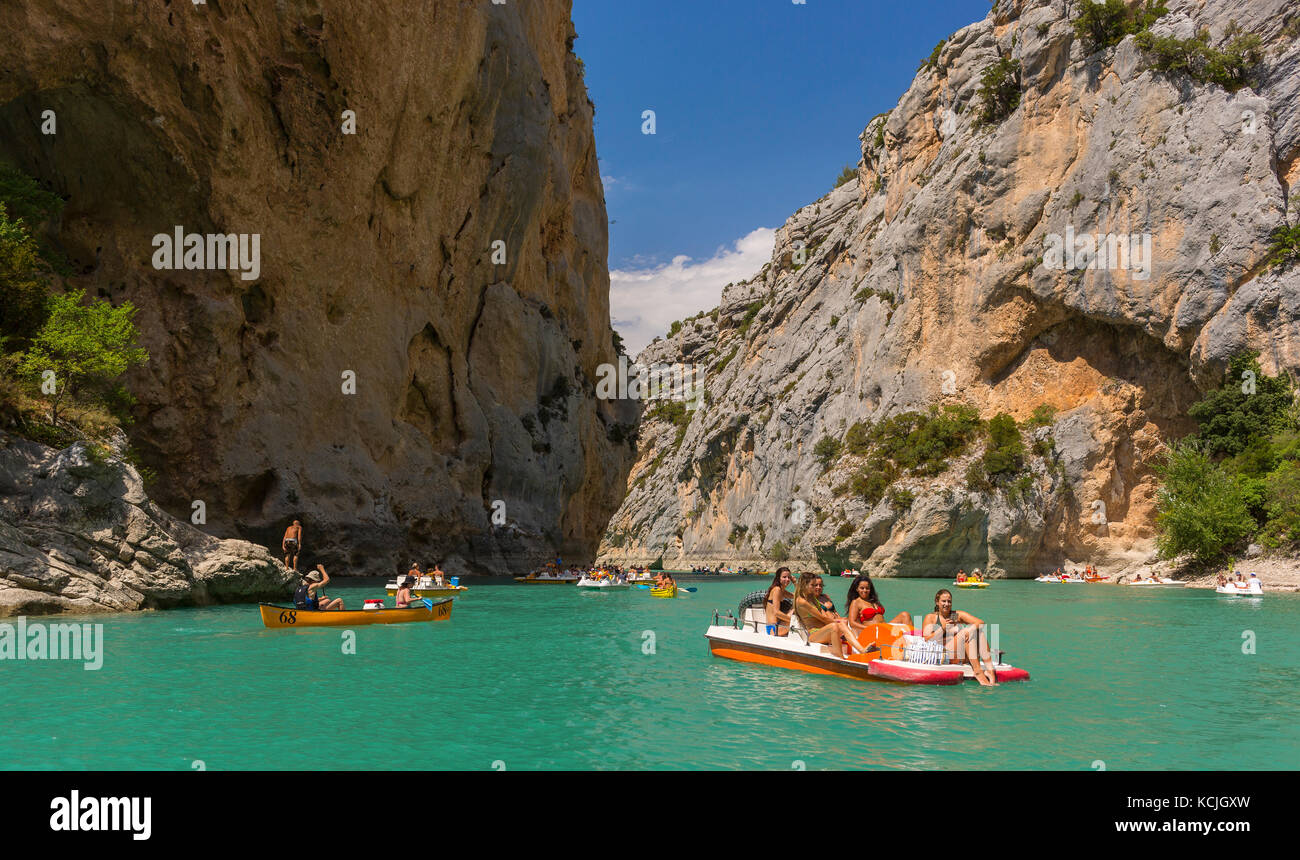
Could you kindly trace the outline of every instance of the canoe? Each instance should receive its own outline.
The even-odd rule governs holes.
[[[972,582],[968,581],[966,582],[953,582],[954,585],[959,588],[984,588],[988,587],[988,582],[981,581]]]
[[[440,621],[450,618],[453,600],[449,598],[432,603],[432,610],[423,604],[406,608],[391,608],[368,610],[315,611],[264,603],[259,605],[262,622],[267,629],[290,629],[310,627],[348,627],[378,624],[389,624]]]
[[[667,589],[650,589],[650,593],[653,597],[660,598],[673,598],[677,596],[677,590],[676,585]]]

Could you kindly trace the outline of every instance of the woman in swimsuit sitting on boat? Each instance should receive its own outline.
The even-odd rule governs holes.
[[[785,609],[787,604],[793,606],[794,595],[785,589],[794,581],[789,567],[780,567],[777,572],[767,592],[764,606],[766,623],[769,632],[779,636],[786,636],[789,632],[790,614]]]
[[[868,574],[858,575],[850,586],[847,597],[847,614],[850,626],[858,636],[864,630],[866,625],[885,623],[885,610],[879,599],[873,583]],[[911,621],[907,611],[902,611],[888,623],[910,625]]]
[[[940,640],[951,663],[966,662],[970,664],[976,679],[981,685],[993,685],[997,683],[992,659],[987,647],[986,638],[980,635],[983,629],[984,622],[971,614],[953,609],[951,592],[945,588],[936,593],[934,611],[926,615],[922,625],[922,634],[928,641]],[[981,659],[989,664],[986,669],[982,664]]]
[[[861,651],[856,644],[856,637],[847,620],[835,613],[833,609],[827,610],[822,593],[823,584],[820,576],[810,573],[804,573],[799,577],[794,606],[794,611],[807,631],[809,644],[826,644],[838,658],[844,659],[846,641],[851,651]]]

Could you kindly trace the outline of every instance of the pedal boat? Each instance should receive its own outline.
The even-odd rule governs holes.
[[[806,633],[796,618],[788,636],[782,637],[767,634],[765,616],[762,607],[742,606],[740,619],[729,614],[720,618],[715,610],[712,624],[706,632],[711,653],[717,657],[857,680],[933,685],[957,685],[964,681],[976,681],[972,670],[967,664],[927,664],[908,658],[916,655],[923,640],[907,625],[878,624],[868,625],[859,638],[859,644],[865,647],[875,644],[880,650],[869,654],[855,654],[843,659],[836,657],[827,646],[806,642]],[[994,666],[998,682],[1029,680],[1028,672],[998,661]]]
[[[437,599],[458,597],[468,590],[467,586],[437,585],[434,577],[420,576],[411,594],[415,597]],[[398,579],[387,583],[385,588],[388,596],[392,597],[396,595],[401,577]]]
[[[575,575],[568,575],[530,574],[526,576],[513,577],[514,581],[529,584],[546,584],[575,585],[582,577]]]
[[[448,598],[433,603],[431,608],[422,603],[406,608],[388,608],[365,610],[341,610],[331,611],[305,610],[265,603],[259,604],[261,619],[267,629],[292,629],[312,627],[348,627],[379,624],[392,624],[441,621],[449,619],[454,601]]]
[[[580,588],[598,590],[621,589],[627,589],[631,587],[630,583],[626,581],[618,581],[608,577],[596,578],[582,577],[575,585]]]
[[[1256,577],[1246,582],[1231,581],[1221,586],[1216,586],[1215,591],[1219,594],[1240,597],[1256,597],[1263,596],[1262,584]]]
[[[1139,581],[1128,581],[1121,584],[1131,587],[1159,587],[1163,586],[1168,587],[1182,587],[1186,585],[1184,581],[1167,578],[1156,579],[1156,578]]]

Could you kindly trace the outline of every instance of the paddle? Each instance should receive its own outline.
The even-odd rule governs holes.
[[[422,602],[431,613],[433,610],[433,604],[431,599],[427,598],[421,598]]]

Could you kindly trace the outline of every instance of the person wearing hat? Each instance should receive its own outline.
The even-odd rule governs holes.
[[[305,576],[295,592],[294,597],[294,604],[299,609],[315,611],[342,610],[344,606],[343,600],[339,598],[330,599],[323,594],[323,588],[329,581],[329,577],[322,565],[318,564],[317,571],[312,571]]]

